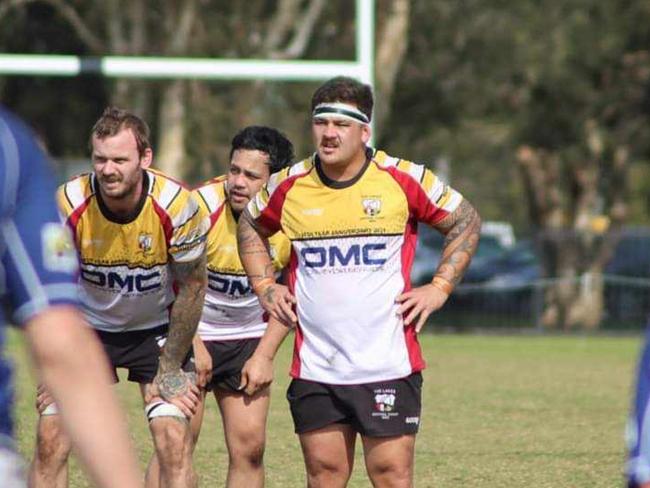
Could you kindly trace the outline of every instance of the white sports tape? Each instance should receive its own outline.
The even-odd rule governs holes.
[[[43,416],[47,416],[59,414],[59,410],[56,404],[57,403],[52,402],[46,407],[40,415]]]
[[[183,412],[176,405],[163,401],[156,401],[145,406],[145,415],[150,423],[154,418],[163,417],[175,417],[184,419],[188,419]]]

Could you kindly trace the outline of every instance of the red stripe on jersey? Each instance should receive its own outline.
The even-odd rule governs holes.
[[[288,192],[292,187],[297,179],[308,174],[308,171],[288,178],[286,180],[282,181],[271,195],[267,205],[256,220],[256,222],[260,224],[265,228],[273,233],[277,232],[281,230],[281,221],[282,209]]]
[[[158,216],[161,222],[164,232],[167,246],[170,245],[173,233],[173,225],[170,217],[164,209],[157,203],[155,199],[151,199],[154,210]]]
[[[405,284],[403,292],[411,290],[410,274],[415,255],[417,244],[417,222],[411,218],[407,222],[404,234],[404,241],[401,250],[401,266],[402,276]]]
[[[224,209],[225,205],[225,200],[217,209],[216,211],[211,214],[210,215],[210,226],[208,230],[208,232],[212,229],[222,213]]]
[[[435,204],[431,202],[421,185],[410,175],[394,167],[383,167],[378,164],[378,168],[388,172],[400,186],[404,192],[408,202],[410,214],[418,220],[432,225],[444,219],[449,213],[445,210],[436,206]]]
[[[301,364],[300,355],[300,351],[304,338],[299,322],[295,330],[294,346],[292,362],[290,371],[290,375],[296,378],[300,377]],[[295,296],[295,287],[297,274],[296,272],[298,264],[298,259],[293,246],[291,249],[288,270],[286,273],[287,279],[287,285],[291,293]],[[297,313],[296,307],[294,307],[294,313]]]
[[[416,250],[417,240],[417,222],[412,218],[407,222],[404,234],[404,241],[401,251],[401,264],[402,276],[405,284],[404,291],[408,291],[411,289],[410,274]],[[426,366],[421,350],[415,330],[415,322],[410,325],[404,327],[405,341],[412,372],[422,371]]]
[[[78,207],[73,211],[67,219],[66,222],[71,229],[74,237],[75,243],[78,247],[77,239],[77,235],[76,231],[78,223],[82,215],[88,207],[91,199],[94,195],[91,195]]]
[[[153,205],[154,210],[158,216],[161,222],[165,236],[166,243],[168,247],[169,247],[173,233],[173,225],[169,216],[165,210],[152,198],[151,201]],[[175,279],[172,283],[172,289],[175,296],[178,294],[178,285]],[[170,320],[172,311],[175,301],[167,307],[168,321]]]

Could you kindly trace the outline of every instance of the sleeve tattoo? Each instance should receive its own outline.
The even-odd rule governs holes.
[[[480,236],[481,220],[476,210],[467,200],[463,200],[456,210],[434,226],[445,235],[441,258],[435,275],[447,280],[455,286],[460,282],[473,257],[477,250]]]
[[[270,256],[268,238],[272,234],[267,229],[256,223],[247,210],[245,210],[240,217],[237,232],[238,247],[240,258],[248,276],[251,285],[254,289],[256,284],[265,279],[275,279],[275,270]]]
[[[190,262],[172,262],[171,267],[172,273],[178,289],[174,303],[171,310],[170,319],[169,333],[160,358],[159,373],[162,374],[179,370],[191,346],[202,311],[207,281],[206,258],[204,253],[200,258]]]

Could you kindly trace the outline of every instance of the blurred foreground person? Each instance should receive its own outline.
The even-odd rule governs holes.
[[[200,393],[194,382],[191,345],[202,310],[206,282],[205,241],[207,218],[187,189],[163,174],[150,168],[153,158],[148,127],[142,119],[124,110],[107,108],[91,131],[90,143],[94,171],[72,179],[58,190],[58,205],[72,233],[81,262],[79,289],[83,312],[105,348],[117,382],[115,368],[128,368],[128,380],[139,384],[160,470],[146,480],[156,486],[171,487],[191,487],[197,485],[191,459],[192,445],[188,419],[194,414]],[[40,388],[36,406],[40,413],[36,454],[32,467],[31,479],[34,487],[67,487],[67,463],[70,447],[60,428],[60,419],[47,391]]]
[[[345,487],[351,475],[357,434],[361,437],[367,474],[375,487],[412,487],[415,438],[420,421],[423,360],[417,336],[429,315],[439,309],[462,277],[479,244],[480,218],[470,203],[423,166],[368,147],[373,101],[371,88],[355,80],[341,77],[329,80],[316,91],[312,99],[312,134],[317,153],[270,178],[268,184],[253,198],[239,220],[238,237],[240,256],[252,286],[266,311],[285,325],[296,327],[290,387],[287,396],[304,457],[309,487]],[[415,251],[418,221],[432,226],[445,235],[442,255],[431,284],[411,289],[409,274]],[[278,346],[289,329],[272,320],[247,367],[248,379],[268,378]],[[282,228],[292,245],[288,288],[275,282],[266,238]]]
[[[27,128],[11,114],[0,108],[0,291],[12,316],[0,316],[0,344],[8,320],[20,327],[24,333],[39,378],[46,384],[61,407],[62,423],[90,477],[97,486],[118,488],[142,486],[135,453],[128,438],[126,423],[110,386],[111,380],[105,354],[95,336],[75,307],[77,303],[76,275],[78,270],[77,258],[69,231],[61,224],[54,199],[55,181],[48,163]],[[0,487],[25,487],[21,462],[15,453],[12,440],[10,369],[3,361],[0,365]]]
[[[628,482],[628,488],[650,488],[650,414],[647,410],[650,406],[650,328],[648,328],[639,361],[636,382],[636,391],[633,405],[627,428],[628,460],[626,471]]]

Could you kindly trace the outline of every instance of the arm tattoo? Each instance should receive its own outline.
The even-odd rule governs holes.
[[[436,271],[436,276],[440,276],[455,285],[459,283],[477,250],[480,234],[481,220],[476,210],[467,200],[463,200],[457,209],[434,226],[445,235],[440,263]]]
[[[247,210],[245,210],[240,217],[238,225],[237,235],[239,255],[242,263],[252,287],[258,282],[266,278],[274,279],[275,273],[273,264],[270,256],[269,249],[268,237],[271,233],[264,227],[256,223]]]
[[[174,372],[178,372],[191,346],[192,340],[196,331],[204,303],[205,288],[207,283],[207,276],[206,259],[205,254],[192,262],[171,262],[171,268],[178,290],[170,315],[169,333],[160,357],[159,374]]]
[[[156,378],[156,383],[158,386],[161,397],[167,400],[185,393],[188,388],[188,381],[189,377],[188,374],[182,371],[170,371],[170,372],[159,374]]]
[[[274,291],[272,287],[268,287],[264,292],[262,297],[267,303],[272,304],[274,301]]]

